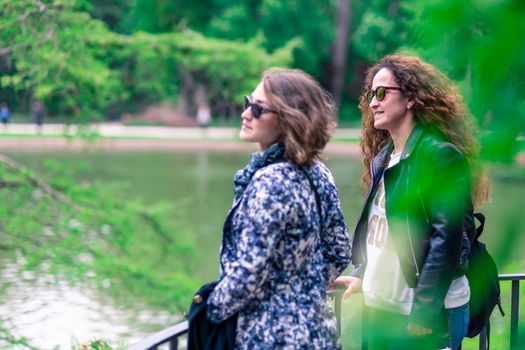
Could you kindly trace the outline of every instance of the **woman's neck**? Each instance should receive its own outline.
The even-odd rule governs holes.
[[[410,118],[406,118],[404,123],[400,124],[399,127],[394,130],[388,130],[394,144],[394,152],[397,153],[402,151],[415,125],[414,119]]]

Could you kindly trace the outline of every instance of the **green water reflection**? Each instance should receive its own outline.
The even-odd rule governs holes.
[[[78,173],[78,181],[104,181],[118,182],[126,186],[122,194],[122,200],[139,197],[147,203],[154,203],[161,200],[172,201],[185,219],[184,225],[196,239],[201,255],[195,272],[205,281],[216,277],[222,224],[233,199],[232,184],[233,174],[247,163],[249,154],[241,152],[217,153],[200,151],[189,153],[159,152],[98,152],[8,153],[11,157],[28,167],[37,171],[43,169],[44,159],[52,159],[76,168],[79,163],[87,165],[86,169]],[[360,162],[354,159],[333,158],[326,160],[338,183],[345,214],[350,225],[355,221],[362,194],[359,184]]]

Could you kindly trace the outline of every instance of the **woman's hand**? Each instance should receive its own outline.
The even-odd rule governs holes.
[[[407,329],[408,333],[412,336],[422,336],[427,335],[432,333],[432,329],[427,328],[413,323],[409,323],[407,327]]]
[[[361,291],[362,287],[362,279],[357,277],[351,276],[340,276],[331,284],[330,289],[331,289],[342,286],[347,288],[346,289],[342,296],[343,299],[347,299],[352,293]]]

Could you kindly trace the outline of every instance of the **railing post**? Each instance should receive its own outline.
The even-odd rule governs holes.
[[[177,338],[171,339],[169,343],[169,350],[178,350],[178,336]]]
[[[511,320],[510,343],[510,349],[517,349],[518,337],[517,338],[518,332],[519,306],[519,298],[520,280],[512,280],[511,301]]]
[[[486,350],[487,348],[487,328],[485,325],[479,335],[479,350]]]

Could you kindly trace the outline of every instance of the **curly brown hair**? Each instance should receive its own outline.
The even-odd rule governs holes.
[[[265,72],[262,79],[266,96],[271,109],[276,110],[278,115],[278,124],[281,134],[280,141],[284,143],[285,153],[285,158],[296,165],[312,165],[315,159],[319,159],[320,155],[336,128],[336,109],[331,97],[314,78],[302,71],[297,69],[271,68]]]
[[[362,113],[362,125],[361,148],[365,165],[362,180],[367,187],[371,180],[370,163],[373,157],[378,154],[379,150],[390,141],[390,134],[385,130],[374,129],[374,118],[366,98],[366,92],[371,88],[373,79],[379,70],[386,68],[393,74],[402,94],[414,102],[412,109],[415,121],[423,125],[429,125],[440,132],[446,139],[460,149],[465,156],[470,166],[472,185],[472,196],[474,205],[478,205],[487,200],[489,191],[489,178],[482,170],[479,161],[479,144],[475,136],[477,129],[474,119],[468,110],[457,87],[447,76],[432,65],[417,57],[396,53],[384,57],[380,62],[369,69],[366,75],[363,92],[360,98],[359,107]]]

